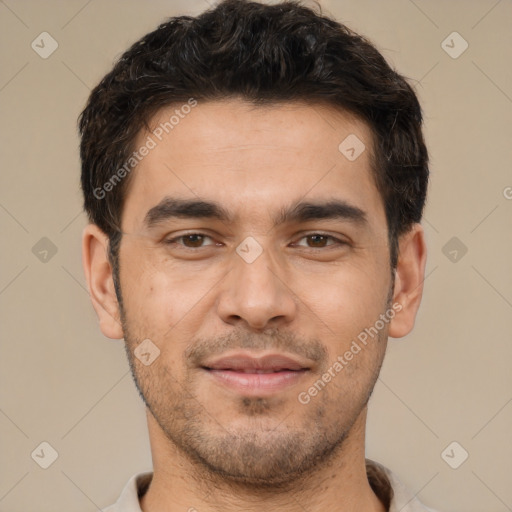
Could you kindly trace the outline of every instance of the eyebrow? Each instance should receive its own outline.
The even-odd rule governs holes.
[[[288,207],[283,207],[273,219],[274,227],[285,223],[302,223],[313,220],[337,219],[348,221],[357,225],[363,226],[368,224],[366,212],[354,205],[349,204],[346,200],[332,199],[325,201],[300,201]],[[145,216],[144,223],[147,228],[151,228],[161,223],[174,218],[191,219],[213,219],[232,224],[234,218],[232,214],[217,202],[203,199],[187,199],[171,197],[165,197],[159,204],[149,210]]]

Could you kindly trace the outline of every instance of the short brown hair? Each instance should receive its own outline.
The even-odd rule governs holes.
[[[422,133],[422,115],[418,99],[408,82],[390,67],[380,53],[369,41],[338,22],[292,1],[269,5],[243,0],[226,0],[196,17],[184,16],[171,18],[138,41],[122,55],[113,68],[93,90],[79,120],[82,168],[81,180],[85,209],[91,222],[99,226],[109,237],[112,256],[116,256],[121,236],[120,229],[124,198],[131,175],[122,180],[100,199],[97,192],[126,162],[132,152],[135,138],[160,108],[178,103],[185,103],[192,97],[201,102],[232,97],[242,98],[256,105],[287,101],[321,102],[354,114],[369,125],[374,136],[372,172],[385,206],[392,268],[396,266],[398,255],[398,237],[421,219],[428,186],[428,156]]]

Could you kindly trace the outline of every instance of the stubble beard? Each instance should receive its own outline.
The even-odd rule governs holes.
[[[299,481],[305,486],[312,475],[321,467],[326,467],[336,458],[350,434],[356,421],[365,410],[381,368],[383,357],[377,358],[374,371],[350,398],[337,396],[334,388],[326,387],[309,404],[303,405],[296,401],[294,410],[286,416],[279,412],[280,399],[239,397],[236,402],[237,414],[247,420],[242,427],[235,428],[220,423],[215,417],[215,411],[198,400],[193,388],[194,380],[188,373],[184,381],[178,382],[158,358],[150,367],[143,367],[135,361],[133,350],[140,340],[133,336],[127,321],[123,318],[126,351],[135,384],[146,406],[168,440],[196,468],[196,475],[205,480],[262,490],[297,488]],[[374,343],[383,344],[388,333],[381,333]]]
[[[339,454],[357,421],[365,411],[382,366],[387,342],[387,328],[379,332],[372,348],[376,352],[371,362],[372,370],[349,400],[335,394],[331,388],[324,389],[315,400],[306,405],[295,403],[299,411],[308,408],[297,424],[297,418],[286,421],[290,413],[276,425],[268,420],[277,408],[273,399],[240,397],[237,404],[239,413],[251,418],[249,427],[236,430],[220,424],[193,392],[193,381],[189,373],[183,382],[178,382],[158,358],[149,368],[135,362],[134,348],[145,338],[134,336],[124,305],[119,278],[119,268],[116,264],[114,275],[127,356],[135,384],[144,403],[168,440],[194,467],[196,480],[260,491],[292,490],[303,484],[304,489],[318,468],[330,465]],[[328,364],[325,347],[316,339],[309,344],[325,370]],[[251,337],[236,346],[247,348],[262,348],[259,338]],[[390,308],[394,282],[394,273],[385,308]],[[356,377],[358,364],[354,364],[352,369]],[[275,347],[273,342],[267,345]]]

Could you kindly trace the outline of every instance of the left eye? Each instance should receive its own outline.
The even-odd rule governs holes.
[[[325,247],[329,245],[342,245],[346,243],[332,236],[319,233],[315,233],[313,234],[309,234],[304,236],[299,240],[303,240],[305,239],[310,241],[315,245],[311,246],[306,245],[306,247],[311,248],[321,248]],[[334,242],[330,244],[325,243],[330,240]],[[305,246],[302,244],[295,244],[298,245]]]

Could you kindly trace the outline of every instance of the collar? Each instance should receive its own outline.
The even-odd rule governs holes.
[[[370,459],[366,459],[366,469],[368,478],[370,485],[375,493],[387,508],[388,512],[437,512],[425,506],[417,499],[415,494],[408,490],[393,472],[384,466]],[[139,500],[147,491],[152,480],[153,472],[137,473],[131,477],[125,486],[117,502],[103,510],[103,512],[142,512],[140,507]]]

